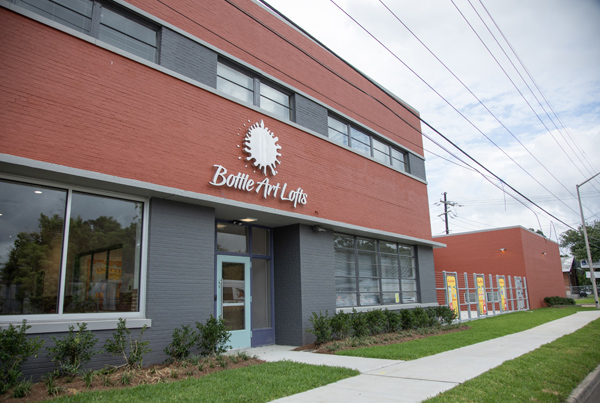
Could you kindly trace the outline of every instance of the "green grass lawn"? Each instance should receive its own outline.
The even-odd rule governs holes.
[[[374,346],[351,350],[344,350],[335,353],[342,355],[401,360],[412,360],[488,340],[529,329],[548,322],[573,314],[578,311],[594,308],[568,307],[566,308],[546,308],[529,311],[516,312],[467,322],[471,329],[454,333],[450,333],[402,343],[382,346]]]
[[[595,301],[593,296],[590,297],[577,299],[576,298],[575,302],[577,305],[586,304],[595,304]]]
[[[100,401],[123,402],[266,402],[315,388],[353,376],[358,375],[358,371],[344,368],[309,365],[283,361],[251,366],[243,368],[218,372],[196,379],[191,379],[154,385],[145,385],[129,388],[90,392],[57,399],[51,402],[95,402]]]
[[[427,401],[429,403],[458,402],[563,402],[585,377],[600,364],[600,324],[600,320],[596,320],[578,331],[560,338],[518,358],[506,362],[498,367],[491,370]]]

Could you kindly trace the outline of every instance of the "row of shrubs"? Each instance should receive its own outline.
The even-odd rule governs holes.
[[[434,327],[450,324],[456,317],[455,312],[446,306],[438,306],[436,307],[407,309],[398,311],[377,309],[369,311],[359,312],[353,309],[352,313],[338,312],[334,316],[329,316],[327,311],[323,314],[313,312],[310,321],[313,326],[306,331],[315,335],[317,345],[338,339],[339,340],[351,337],[362,337],[385,333],[393,333],[412,329]]]
[[[73,326],[69,326],[69,332],[60,338],[52,337],[55,346],[46,348],[47,354],[57,366],[51,376],[75,376],[83,373],[83,368],[94,356],[103,352],[123,357],[125,361],[124,366],[134,369],[142,367],[143,356],[151,352],[148,341],[142,339],[146,326],[141,329],[138,337],[134,337],[127,327],[125,319],[120,319],[117,328],[110,338],[106,340],[102,349],[95,349],[98,340],[88,328],[86,323],[79,324],[76,333]],[[230,348],[227,344],[231,336],[222,318],[215,318],[211,315],[205,323],[195,322],[196,330],[192,329],[191,325],[184,325],[179,328],[174,329],[172,341],[164,350],[172,361],[187,359],[195,347],[200,356],[216,356],[224,353]],[[21,367],[31,356],[36,357],[44,342],[37,337],[27,337],[26,332],[30,327],[24,319],[22,325],[14,326],[10,323],[8,329],[0,329],[0,394],[17,385],[23,376]]]
[[[545,297],[544,300],[548,307],[559,306],[564,306],[575,305],[575,303],[574,299],[570,298],[563,297],[557,296],[553,296],[549,297]]]

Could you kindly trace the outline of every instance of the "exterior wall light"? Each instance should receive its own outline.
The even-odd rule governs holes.
[[[505,252],[506,250],[506,248],[500,248],[501,253],[502,252]]]
[[[315,232],[326,232],[326,229],[321,227],[317,225],[313,225],[312,227],[312,231]]]

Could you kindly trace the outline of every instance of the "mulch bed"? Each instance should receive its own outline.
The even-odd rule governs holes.
[[[147,384],[168,383],[190,378],[199,378],[215,372],[250,366],[264,363],[264,361],[254,358],[243,359],[238,357],[233,360],[228,356],[224,358],[225,368],[214,358],[203,360],[201,370],[198,365],[193,365],[189,362],[185,363],[180,362],[158,365],[151,365],[140,369],[116,368],[104,371],[97,371],[89,388],[81,375],[74,378],[64,377],[57,378],[53,384],[59,389],[56,395],[49,394],[47,384],[43,381],[33,384],[28,394],[23,398],[14,398],[11,390],[0,396],[0,402],[36,402],[63,396],[75,395],[83,392],[107,390],[118,388],[124,388]]]
[[[396,333],[388,333],[365,337],[362,340],[363,344],[355,346],[350,345],[349,340],[338,340],[320,344],[312,343],[298,347],[293,351],[311,351],[315,353],[328,354],[334,354],[338,351],[360,348],[367,346],[378,346],[402,343],[417,339],[421,339],[442,334],[458,332],[470,329],[468,325],[461,324],[456,326],[437,328],[439,329],[428,329],[427,334],[420,334],[416,331],[412,331]]]

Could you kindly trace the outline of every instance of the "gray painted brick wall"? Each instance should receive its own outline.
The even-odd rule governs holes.
[[[167,28],[163,27],[161,34],[160,60],[160,64],[165,67],[216,89],[217,59],[217,53]]]
[[[328,112],[326,108],[299,94],[295,94],[294,98],[295,110],[295,122],[300,125],[323,135],[327,136],[328,130],[328,126],[327,122]]]
[[[147,289],[147,315],[154,323],[147,333],[153,352],[148,356],[149,360],[157,362],[163,361],[167,357],[162,351],[165,346],[171,342],[173,328],[198,321],[203,322],[214,312],[215,261],[214,255],[215,229],[214,224],[215,218],[213,209],[194,205],[158,199],[151,199]]]
[[[301,292],[300,238],[297,225],[278,228],[273,229],[274,261],[274,281],[275,335],[277,344],[288,345],[300,345],[300,339],[295,336],[302,331],[301,327],[302,321]]]
[[[309,320],[313,312],[327,311],[331,314],[335,313],[335,288],[333,236],[332,232],[313,232],[310,226],[302,225],[293,225],[274,229],[274,273],[275,293],[274,297],[275,309],[276,343],[286,345],[302,345],[314,341],[314,335],[305,332],[311,325]]]
[[[416,249],[417,256],[419,281],[421,300],[422,303],[433,303],[437,302],[435,282],[435,274],[433,254],[433,250],[431,247],[419,246]]]
[[[336,306],[335,279],[335,265],[333,231],[313,232],[310,226],[303,225],[299,227],[301,238],[302,288],[302,331],[300,335],[302,339],[301,345],[314,342],[315,336],[306,332],[307,328],[311,327],[310,318],[313,312],[328,311],[329,315],[335,314]]]

